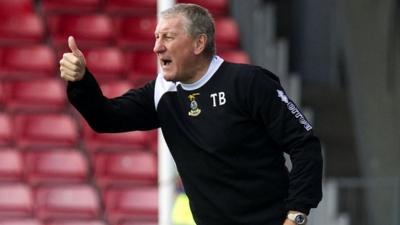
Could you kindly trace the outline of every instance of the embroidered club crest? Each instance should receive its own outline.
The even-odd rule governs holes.
[[[190,102],[190,106],[191,110],[188,113],[188,115],[194,117],[198,116],[201,112],[201,110],[202,109],[198,108],[198,104],[195,98],[197,98],[195,97],[201,94],[197,93],[193,93],[188,96],[188,98]]]

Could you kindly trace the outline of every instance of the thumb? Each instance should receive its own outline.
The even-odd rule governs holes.
[[[73,36],[69,36],[68,39],[68,45],[72,53],[76,56],[82,59],[84,62],[85,64],[85,59],[83,54],[79,49]]]
[[[68,45],[70,49],[73,52],[71,53],[78,54],[80,53],[80,51],[77,46],[77,45],[73,36],[69,36],[68,39]]]

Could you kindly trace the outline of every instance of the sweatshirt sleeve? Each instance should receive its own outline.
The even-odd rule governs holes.
[[[251,97],[249,101],[255,117],[262,121],[266,128],[269,135],[281,150],[289,154],[293,165],[289,175],[289,186],[288,197],[286,202],[287,210],[296,210],[308,214],[311,208],[316,208],[322,197],[322,171],[323,163],[319,139],[314,135],[312,127],[305,117],[294,103],[289,98],[281,86],[277,77],[268,71],[257,67],[253,72],[251,81],[249,87]]]
[[[68,82],[67,89],[67,96],[72,105],[78,110],[88,123],[92,129],[98,132],[106,132],[110,133],[131,131],[138,130],[149,130],[159,127],[158,119],[154,104],[154,91],[155,81],[150,82],[141,88],[128,90],[126,93],[118,97],[110,99],[104,96],[99,85],[93,76],[87,69],[86,73],[82,80],[75,82]]]

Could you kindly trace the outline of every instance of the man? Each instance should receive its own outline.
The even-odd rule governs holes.
[[[61,77],[68,82],[67,93],[70,100],[96,132],[120,132],[161,128],[175,161],[189,199],[192,212],[197,225],[283,225],[305,224],[306,216],[311,208],[316,207],[321,199],[322,156],[319,141],[313,134],[311,126],[293,103],[288,98],[279,83],[278,78],[268,71],[256,66],[235,64],[226,62],[215,54],[214,25],[212,18],[206,9],[193,4],[179,4],[163,12],[155,31],[155,42],[154,51],[158,57],[162,71],[155,80],[138,89],[130,90],[122,96],[112,99],[105,98],[93,76],[86,67],[84,56],[78,48],[73,38],[69,37],[68,42],[72,52],[64,54],[60,62]],[[290,174],[284,164],[283,152],[290,153],[293,168]]]

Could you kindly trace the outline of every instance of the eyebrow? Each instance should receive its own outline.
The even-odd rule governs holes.
[[[154,35],[167,34],[171,35],[175,35],[175,36],[179,33],[175,32],[165,31],[167,32],[155,32]]]

